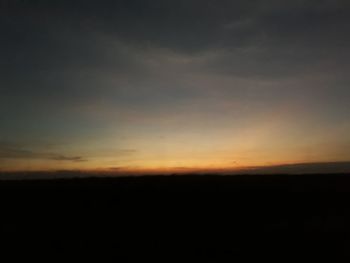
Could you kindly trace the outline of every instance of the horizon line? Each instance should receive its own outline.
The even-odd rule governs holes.
[[[329,168],[324,172],[329,173],[328,169],[345,168],[346,172],[350,172],[350,160],[348,161],[315,162],[301,162],[280,164],[251,166],[229,167],[218,168],[182,167],[156,168],[147,168],[125,167],[112,167],[89,169],[62,169],[18,170],[0,170],[0,174],[25,174],[46,173],[55,174],[66,173],[89,174],[123,175],[130,175],[151,174],[149,175],[158,174],[178,174],[201,173],[211,173],[220,174],[250,172],[265,171],[270,173],[274,171],[267,171],[270,169],[293,169],[300,168],[298,169],[309,168]],[[315,171],[315,173],[320,173],[320,171]],[[310,171],[306,173],[313,173]],[[280,173],[278,170],[276,173]]]

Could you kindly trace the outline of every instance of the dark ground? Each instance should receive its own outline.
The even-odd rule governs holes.
[[[276,259],[280,261],[308,259],[314,261],[321,258],[333,263],[337,259],[350,259],[350,175],[323,175],[195,176],[165,176],[117,178],[101,178],[19,181],[0,181],[1,236],[1,255],[8,254],[12,257],[45,257],[50,263],[50,259],[93,258],[101,261],[106,258],[135,260],[143,262],[147,259],[180,262],[187,260],[194,262],[231,262],[237,259]]]

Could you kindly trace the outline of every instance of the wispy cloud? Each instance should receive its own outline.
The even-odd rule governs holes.
[[[51,157],[52,160],[63,161],[81,162],[87,161],[87,160],[80,156],[66,156],[60,155],[56,155]]]
[[[35,151],[28,149],[26,149],[20,146],[6,142],[0,142],[0,159],[37,159],[50,160],[61,161],[82,162],[87,160],[80,156],[68,156],[60,154],[47,152]]]
[[[350,162],[317,162],[315,163],[303,163],[289,164],[269,166],[263,167],[264,166],[256,167],[251,167],[247,169],[243,170],[245,174],[291,174],[301,174],[316,173],[320,174],[325,173],[350,173]]]
[[[121,171],[126,168],[123,167],[110,167],[109,170],[114,171]]]

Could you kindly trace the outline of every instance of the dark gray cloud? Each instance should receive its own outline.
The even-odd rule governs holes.
[[[64,161],[81,162],[85,161],[87,160],[82,157],[78,156],[73,156],[75,157],[67,156],[59,155],[53,154],[55,155],[51,155],[51,159],[54,160],[60,161]]]
[[[238,20],[249,13],[259,1],[234,1],[201,1],[197,0],[187,1],[134,1],[110,1],[101,1],[63,1],[52,3],[44,1],[22,1],[7,5],[4,12],[11,15],[5,19],[11,25],[24,24],[28,26],[35,26],[35,35],[39,38],[52,36],[52,29],[57,28],[61,31],[69,27],[81,32],[95,30],[106,32],[126,41],[136,44],[148,44],[152,45],[174,47],[185,50],[197,50],[198,48],[210,46],[216,38],[220,44],[222,31],[218,29],[227,23]],[[208,41],[209,37],[212,41]]]
[[[333,61],[337,62],[335,71],[344,72],[348,70],[349,49],[350,39],[347,26],[350,22],[350,5],[348,1],[335,0],[313,1],[268,1],[208,1],[191,0],[171,1],[133,1],[67,1],[51,2],[50,1],[2,1],[0,30],[3,40],[0,45],[1,65],[3,74],[1,89],[3,93],[21,87],[21,91],[25,93],[62,95],[63,97],[96,96],[98,88],[103,88],[94,77],[92,70],[120,72],[132,77],[138,67],[137,77],[140,78],[142,59],[134,56],[133,51],[147,52],[151,49],[163,48],[189,55],[200,52],[222,51],[224,55],[209,63],[212,69],[242,76],[278,77],[303,72],[313,72],[324,66],[323,71],[331,68]],[[130,51],[123,49],[120,44],[135,48]]]
[[[121,171],[126,168],[124,167],[110,167],[109,169],[112,171]]]
[[[37,1],[14,1],[2,10],[1,31],[6,42],[1,44],[11,63],[21,63],[25,68],[28,62],[27,56],[37,56],[37,60],[30,65],[39,68],[41,59],[53,66],[64,63],[66,66],[75,64],[87,67],[92,64],[105,66],[119,64],[124,58],[114,59],[113,55],[109,56],[108,47],[111,43],[101,46],[101,36],[111,36],[125,43],[142,48],[152,47],[157,48],[167,48],[186,53],[205,51],[211,49],[233,49],[251,46],[267,46],[271,48],[280,48],[282,44],[286,51],[304,49],[309,50],[331,48],[346,48],[349,43],[347,28],[350,4],[346,1],[327,0],[323,1],[284,1],[282,5],[279,1],[207,1],[192,0],[170,1],[159,0],[155,1],[113,1],[61,1],[57,2]],[[6,53],[6,47],[17,52]]]
[[[30,150],[15,144],[6,142],[1,142],[0,145],[0,159],[37,159],[50,160],[61,161],[78,162],[82,162],[87,160],[80,156],[67,156],[59,154],[37,151]]]
[[[130,100],[140,94],[161,92],[163,83],[157,83],[157,72],[149,73],[150,61],[145,56],[151,56],[155,50],[164,49],[174,52],[166,55],[170,57],[175,54],[181,54],[188,58],[201,54],[212,53],[217,54],[199,65],[201,70],[247,78],[270,79],[300,76],[300,74],[320,74],[330,71],[334,74],[347,76],[350,54],[349,50],[350,38],[348,32],[350,21],[350,5],[348,1],[337,0],[309,1],[239,1],[190,0],[170,1],[159,0],[153,1],[124,0],[114,1],[107,0],[103,1],[6,1],[1,2],[0,33],[3,40],[0,44],[0,57],[1,76],[0,89],[4,102],[9,99],[17,102],[31,105],[39,100],[63,103],[65,105],[100,97],[109,98],[105,94],[112,95],[118,102]],[[101,81],[108,73],[113,74],[119,82],[112,84]],[[346,76],[346,83],[350,82]]]
[[[245,170],[244,173],[257,174],[294,174],[319,173],[323,174],[330,173],[350,173],[350,162],[326,162],[324,163],[303,163],[284,165],[272,166],[251,168],[250,170]]]

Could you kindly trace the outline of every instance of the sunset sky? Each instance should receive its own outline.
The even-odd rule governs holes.
[[[114,171],[179,171],[221,169],[303,163],[341,162],[350,161],[350,1],[332,0],[306,1],[210,0],[155,0],[151,1],[123,0],[90,1],[86,0],[67,1],[25,0],[0,0],[0,170],[11,171],[54,170],[94,170],[102,169]]]

